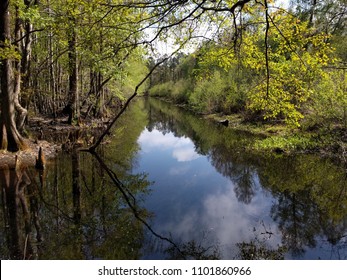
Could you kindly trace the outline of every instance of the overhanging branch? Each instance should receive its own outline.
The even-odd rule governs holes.
[[[149,72],[137,85],[134,92],[127,100],[122,108],[116,116],[109,123],[106,129],[105,130],[93,145],[88,148],[83,148],[79,150],[81,151],[87,151],[93,153],[103,140],[106,135],[107,135],[114,124],[125,111],[129,105],[132,100],[137,96],[139,88],[141,87],[152,74],[158,66],[159,66],[170,58],[180,50],[180,48],[170,54],[171,55],[164,58],[160,61],[155,64]]]

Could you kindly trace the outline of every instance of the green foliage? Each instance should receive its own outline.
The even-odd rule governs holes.
[[[20,54],[15,47],[8,42],[6,42],[1,46],[0,51],[0,60],[6,59],[15,60],[19,60],[21,59],[21,55]]]
[[[314,142],[310,137],[302,135],[293,135],[284,136],[282,135],[278,135],[269,137],[255,141],[254,146],[255,150],[266,151],[273,151],[290,152],[298,150],[302,151],[310,149],[315,148],[317,143]]]
[[[219,71],[214,71],[212,75],[207,79],[199,79],[196,83],[193,93],[190,95],[189,100],[192,107],[199,112],[210,113],[218,112],[222,111],[222,109],[225,99],[225,93],[227,89]]]
[[[80,108],[81,114],[87,113],[95,117],[104,115],[109,109],[119,105],[123,100],[133,93],[138,83],[144,78],[148,71],[145,65],[144,52],[143,48],[137,44],[143,33],[139,29],[140,23],[145,14],[126,7],[121,7],[114,9],[109,7],[98,0],[85,1],[81,0],[77,1],[65,0],[67,1],[40,1],[37,5],[29,4],[24,6],[23,1],[18,1],[19,15],[25,23],[33,25],[36,31],[30,34],[35,39],[30,46],[32,55],[30,65],[30,76],[26,77],[27,83],[36,86],[32,89],[25,89],[28,94],[27,99],[35,102],[39,112],[51,114],[53,108],[58,115],[64,107],[71,99],[69,95],[69,82],[71,71],[71,38],[74,37],[74,51],[76,55],[78,68],[78,96],[75,107]],[[143,93],[147,85],[143,84],[138,92]],[[116,0],[108,3],[114,5],[120,2]],[[59,100],[59,104],[52,105],[53,100]]]
[[[321,124],[329,124],[333,120],[343,124],[346,128],[347,120],[347,74],[345,69],[333,69],[329,71],[325,71],[324,75],[321,76],[321,80],[315,85],[315,90],[312,96],[310,104],[310,109],[312,110],[312,114],[308,117],[308,121],[312,126],[314,123]]]
[[[191,1],[174,4],[170,2],[149,7],[144,3],[135,5],[118,0],[104,2],[99,0],[57,1],[11,1],[11,12],[23,22],[22,30],[16,36],[22,37],[16,49],[9,42],[6,48],[0,48],[0,59],[9,58],[16,60],[28,58],[30,62],[22,81],[26,86],[22,95],[24,102],[34,101],[39,112],[52,113],[52,108],[60,108],[51,104],[57,100],[66,104],[69,100],[69,75],[71,71],[71,51],[68,40],[75,33],[75,46],[78,68],[78,100],[84,101],[80,105],[81,112],[89,112],[91,107],[95,115],[133,93],[138,83],[148,72],[147,68],[156,65],[153,58],[146,61],[147,49],[143,48],[152,34],[145,33],[146,27],[158,28],[158,37],[169,41],[169,36],[174,35],[173,41],[182,46],[194,33],[202,22],[207,25],[206,36],[216,31],[216,36],[207,41],[198,39],[199,46],[193,53],[187,54],[179,52],[157,67],[149,81],[140,88],[140,93],[146,92],[148,86],[150,95],[162,96],[187,105],[201,113],[217,113],[226,114],[243,112],[247,118],[261,118],[267,120],[283,120],[292,127],[299,127],[307,120],[311,123],[336,121],[346,125],[346,76],[343,70],[333,70],[336,66],[345,67],[346,57],[344,0],[314,3],[314,8],[305,5],[290,13],[282,9],[269,8],[266,13],[263,1],[249,1],[235,10],[235,18],[218,9],[224,5],[235,8],[235,0],[218,3],[209,1],[210,9],[203,10]],[[14,32],[15,20],[14,16],[11,23]],[[29,26],[35,27],[26,35]],[[275,1],[266,1],[271,6]],[[41,107],[49,108],[44,112]],[[264,23],[268,21],[268,30]],[[193,6],[196,11],[191,13]]]
[[[16,8],[18,12],[18,16],[21,20],[29,22],[33,24],[37,24],[41,23],[43,18],[44,18],[41,13],[38,5],[30,3],[25,3],[30,1],[25,1],[15,0],[17,1],[12,1]]]
[[[124,70],[124,76],[121,81],[122,86],[120,88],[121,93],[125,96],[128,96],[134,93],[135,89],[136,86],[141,82],[148,72],[148,69],[142,57],[142,55],[140,52],[137,54],[135,54],[131,57],[130,57],[125,66],[123,72]],[[142,84],[139,90],[139,93],[142,94],[145,92],[148,86],[148,82]]]
[[[347,35],[336,35],[331,38],[331,43],[335,50],[336,57],[339,62],[345,64],[347,61],[347,50],[346,45]]]
[[[304,116],[301,109],[302,105],[307,101],[312,93],[312,84],[316,81],[320,79],[323,74],[323,67],[327,65],[332,50],[327,41],[327,36],[319,33],[317,34],[313,29],[309,28],[307,23],[299,21],[294,17],[279,13],[272,16],[276,18],[275,25],[270,28],[269,33],[268,60],[269,67],[267,70],[265,61],[264,50],[258,43],[263,35],[259,33],[258,37],[253,35],[244,39],[247,56],[245,62],[248,66],[257,71],[262,79],[255,87],[251,89],[249,109],[262,112],[265,119],[281,117],[285,119],[286,123],[295,126],[300,126],[300,121]],[[269,80],[265,79],[267,74],[269,74]]]
[[[346,119],[345,97],[346,93],[345,78],[342,78],[343,74],[326,70],[332,65],[343,58],[344,49],[336,38],[320,31],[319,25],[315,26],[310,23],[282,10],[270,10],[268,18],[270,26],[267,32],[268,47],[264,45],[266,30],[258,23],[264,19],[264,7],[254,4],[244,9],[250,15],[246,22],[251,27],[242,32],[241,42],[235,45],[235,38],[231,38],[229,30],[234,24],[227,20],[223,21],[218,39],[201,44],[201,48],[184,59],[193,62],[187,70],[179,72],[194,85],[188,90],[182,91],[182,95],[186,95],[189,105],[195,110],[202,113],[222,113],[227,114],[244,111],[246,116],[259,117],[265,120],[284,120],[286,124],[292,127],[300,127],[305,118],[321,118],[325,115],[327,120],[331,117],[339,121]],[[174,79],[167,74],[164,79],[165,85],[162,89],[159,85],[164,81],[157,81],[154,86],[155,91],[173,100],[171,87],[175,87]],[[182,58],[178,65],[160,69],[159,74],[165,69],[184,69]],[[333,45],[339,50],[336,54]]]
[[[149,94],[152,96],[160,97],[164,97],[171,96],[172,92],[173,84],[175,84],[171,81],[168,82],[162,83],[161,83],[151,87],[149,90]]]
[[[183,79],[176,81],[169,81],[164,83],[158,84],[154,86],[149,89],[149,95],[164,98],[169,98],[174,101],[178,103],[183,103],[183,104],[188,102],[188,97],[190,94],[190,89],[191,85],[190,80],[186,80]]]

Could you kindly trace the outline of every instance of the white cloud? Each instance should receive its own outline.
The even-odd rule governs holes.
[[[264,203],[263,199],[254,199],[252,205],[246,205],[239,202],[234,193],[234,186],[232,182],[228,182],[226,186],[221,190],[207,196],[201,203],[201,208],[196,205],[193,208],[188,205],[186,207],[177,209],[171,213],[175,219],[169,219],[167,223],[163,225],[163,229],[173,234],[173,236],[178,237],[184,241],[189,241],[193,239],[200,241],[206,237],[206,245],[219,245],[223,253],[225,258],[231,258],[235,252],[230,251],[235,249],[235,244],[244,241],[252,240],[256,235],[263,236],[259,235],[263,230],[263,220],[270,231],[275,231],[268,243],[275,245],[281,242],[280,235],[274,222],[269,220],[267,216],[261,216],[269,214],[269,204]],[[252,231],[256,227],[256,232]]]
[[[138,140],[139,143],[147,150],[151,150],[155,148],[158,149],[165,150],[172,147],[177,145],[179,141],[179,138],[176,138],[172,133],[168,133],[164,135],[159,131],[158,130],[154,130],[150,132],[146,129],[140,136]]]
[[[183,175],[189,172],[190,168],[190,166],[186,165],[181,166],[181,165],[179,166],[175,166],[170,169],[169,174],[174,176],[179,175]]]
[[[181,148],[175,149],[173,151],[173,157],[177,159],[180,162],[185,162],[194,160],[200,157],[200,155],[196,153],[193,147],[185,147]]]
[[[193,142],[189,138],[185,137],[177,137],[172,133],[168,133],[164,135],[164,134],[157,130],[150,131],[146,130],[140,135],[138,142],[141,143],[142,149],[145,152],[149,152],[155,149],[164,150],[168,150],[172,149],[172,155],[177,161],[181,162],[185,162],[195,160],[201,156],[195,152],[195,148]]]

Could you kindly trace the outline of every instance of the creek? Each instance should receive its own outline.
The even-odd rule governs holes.
[[[82,152],[64,153],[48,164],[43,173],[29,167],[18,170],[1,170],[2,200],[0,223],[3,229],[0,233],[0,258],[67,259],[308,259],[347,259],[347,176],[345,168],[328,158],[304,154],[290,155],[253,152],[247,148],[257,138],[252,134],[209,121],[177,107],[159,100],[139,98],[130,107],[115,126],[107,141],[98,151],[98,157]]]

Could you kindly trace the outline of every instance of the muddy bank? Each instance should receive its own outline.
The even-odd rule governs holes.
[[[14,153],[6,151],[0,151],[0,169],[7,168],[15,168],[16,158],[17,156],[17,165],[19,164],[22,166],[35,166],[39,151],[40,147],[41,147],[44,154],[45,161],[48,163],[51,160],[61,151],[61,145],[59,145],[45,141],[36,141],[26,140],[27,147],[25,150]]]
[[[48,163],[57,156],[59,152],[70,152],[75,148],[86,147],[92,144],[106,127],[107,120],[95,121],[91,121],[87,123],[82,123],[77,126],[69,125],[65,118],[55,119],[44,117],[32,117],[26,127],[26,143],[27,147],[25,150],[14,153],[6,151],[0,151],[0,169],[7,168],[15,168],[16,157],[17,155],[17,164],[24,166],[34,166],[41,146],[46,162]]]

